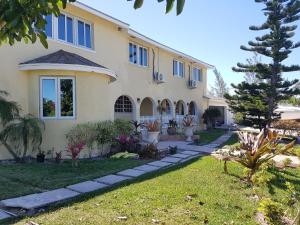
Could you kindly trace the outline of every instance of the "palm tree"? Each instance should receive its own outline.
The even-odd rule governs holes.
[[[5,91],[0,90],[0,123],[2,123],[4,125],[15,118],[18,117],[20,109],[19,105],[15,102],[6,100],[6,98],[8,95],[9,94]]]
[[[29,114],[23,117],[20,117],[6,124],[6,125],[0,134],[0,139],[7,149],[9,151],[16,161],[24,161],[28,151],[30,145],[33,150],[39,148],[42,142],[42,135],[45,128],[44,122],[37,118]],[[20,151],[19,154],[14,151],[14,147],[19,148]]]

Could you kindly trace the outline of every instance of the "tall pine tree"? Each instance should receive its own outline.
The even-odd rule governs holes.
[[[249,41],[249,47],[241,46],[242,50],[254,52],[268,59],[268,63],[258,62],[254,64],[247,64],[237,63],[238,68],[233,68],[234,72],[251,73],[255,73],[259,81],[258,83],[247,84],[245,81],[238,85],[232,85],[235,90],[235,95],[226,95],[225,97],[233,112],[240,112],[250,123],[255,124],[270,126],[273,121],[280,118],[280,114],[275,112],[280,101],[289,99],[292,96],[299,94],[300,90],[291,87],[299,81],[297,80],[288,81],[283,79],[282,73],[300,71],[300,65],[286,65],[282,62],[287,59],[294,49],[300,47],[300,42],[294,43],[293,38],[297,27],[296,23],[300,18],[300,0],[255,0],[255,2],[265,4],[263,11],[267,21],[260,26],[251,26],[249,30],[263,32],[267,32],[262,36],[256,37],[256,41]]]

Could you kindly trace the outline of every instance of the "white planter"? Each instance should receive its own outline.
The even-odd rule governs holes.
[[[158,139],[159,135],[160,132],[148,132],[148,142],[150,143],[157,144],[158,143]]]
[[[185,135],[187,139],[185,140],[188,142],[192,142],[193,130],[193,126],[189,126],[191,127],[185,127]]]

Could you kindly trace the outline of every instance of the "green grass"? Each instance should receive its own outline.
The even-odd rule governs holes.
[[[223,165],[219,162],[211,157],[203,157],[188,165],[170,169],[159,173],[153,173],[145,176],[134,182],[128,182],[114,188],[108,189],[103,192],[98,192],[81,197],[74,201],[50,208],[50,211],[33,217],[25,218],[17,223],[22,225],[29,221],[33,221],[39,224],[47,225],[104,224],[153,224],[153,219],[160,221],[159,224],[169,224],[174,225],[191,224],[203,224],[204,218],[208,218],[208,224],[217,225],[226,223],[230,224],[233,220],[235,225],[252,225],[256,224],[254,218],[258,204],[249,198],[253,190],[240,181],[242,174],[242,167],[236,163],[230,162],[228,165],[230,175],[223,174]],[[276,172],[281,179],[273,180],[268,188],[262,189],[266,196],[272,196],[278,198],[283,198],[286,193],[283,178],[287,179],[296,186],[299,191],[300,187],[300,170],[287,169],[281,172]],[[127,221],[117,221],[119,216],[127,216]],[[186,199],[188,195],[192,196],[191,200]]]
[[[232,145],[231,146],[239,144],[238,143],[238,136],[235,132],[227,141],[220,146],[221,147],[228,145]]]
[[[64,187],[68,185],[87,180],[100,177],[108,174],[117,172],[124,169],[131,168],[146,163],[144,160],[122,159],[106,159],[102,160],[91,160],[79,161],[79,168],[73,168],[70,161],[66,161],[59,165],[52,163],[45,163],[41,164],[37,163],[17,164],[12,164],[6,165],[0,164],[0,199],[4,199],[48,190]]]
[[[200,138],[198,142],[192,144],[201,145],[205,145],[210,143],[217,139],[226,133],[226,131],[222,129],[211,129],[213,130],[203,131],[199,131],[194,133],[194,135],[199,135],[199,139]]]

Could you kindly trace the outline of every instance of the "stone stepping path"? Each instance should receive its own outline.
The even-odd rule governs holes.
[[[68,200],[82,194],[92,192],[106,188],[124,181],[133,179],[139,177],[148,173],[189,161],[194,158],[201,156],[204,154],[209,154],[214,151],[216,147],[220,145],[231,137],[231,135],[224,135],[214,142],[217,142],[204,146],[196,146],[190,145],[186,142],[178,142],[164,143],[160,145],[173,146],[177,146],[180,151],[177,154],[166,157],[158,161],[151,162],[147,164],[130,169],[121,171],[116,174],[112,174],[89,181],[82,182],[77,184],[67,186],[67,187],[41,193],[33,194],[0,201],[0,206],[7,208],[20,208],[28,210],[37,209],[59,202]],[[4,219],[12,217],[10,214],[0,209],[0,221]]]
[[[16,198],[6,200],[2,200],[0,203],[2,206],[7,207],[15,208],[32,209],[39,208],[56,202],[65,200],[78,196],[80,193],[64,188],[60,188],[62,189],[58,189],[46,192],[35,194],[28,195]]]
[[[131,177],[138,177],[146,173],[146,171],[137,170],[133,169],[128,169],[123,171],[122,171],[118,173],[117,174],[119,175]]]
[[[1,210],[0,211],[0,221],[6,219],[13,217],[9,214]]]
[[[94,180],[97,182],[109,185],[113,185],[121,182],[127,180],[132,179],[129,177],[122,176],[116,175],[109,175],[105,176]]]
[[[107,187],[109,186],[105,184],[92,181],[88,181],[84,182],[68,186],[65,188],[81,193],[86,193],[91,192],[102,189]]]

